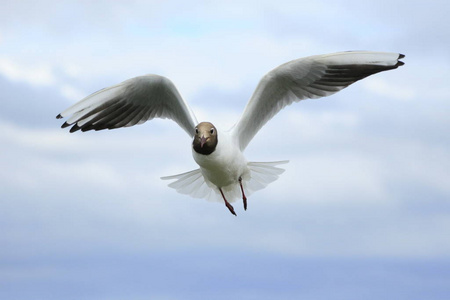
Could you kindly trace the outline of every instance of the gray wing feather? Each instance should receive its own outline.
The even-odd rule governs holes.
[[[146,75],[127,80],[119,84],[101,90],[90,95],[67,109],[57,116],[57,118],[69,117],[67,121],[62,125],[62,128],[72,126],[69,132],[96,130],[112,129],[131,126],[143,123],[154,118],[168,118],[173,120],[181,127],[192,137],[194,134],[197,121],[194,115],[186,103],[182,98],[173,83],[167,78],[157,75]]]
[[[313,56],[299,59],[283,64],[269,72],[262,78],[247,105],[238,123],[233,127],[232,132],[239,145],[241,150],[245,149],[251,140],[263,125],[282,109],[286,106],[305,99],[314,99],[329,96],[343,89],[353,83],[366,77],[379,72],[397,68],[403,64],[399,59],[405,57],[402,54],[364,51],[356,51],[352,52],[342,52],[324,55]]]

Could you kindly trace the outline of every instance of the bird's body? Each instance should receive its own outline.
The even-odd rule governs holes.
[[[204,177],[216,186],[221,188],[226,187],[232,184],[237,184],[239,177],[246,178],[248,177],[250,171],[247,165],[247,161],[237,145],[228,132],[222,132],[222,131],[217,133],[220,135],[220,139],[214,152],[208,155],[198,153],[193,149],[192,153],[194,159],[199,166]]]
[[[142,123],[155,117],[172,119],[193,138],[192,147],[193,158],[200,168],[186,173],[161,178],[175,181],[168,185],[183,194],[199,198],[216,199],[224,202],[231,213],[236,214],[230,203],[239,198],[243,199],[245,210],[247,206],[247,197],[252,192],[263,188],[276,179],[284,170],[276,166],[288,161],[255,163],[247,161],[243,153],[248,144],[261,127],[286,105],[306,99],[328,96],[363,78],[379,72],[397,68],[404,63],[398,60],[405,55],[394,53],[355,51],[312,56],[295,60],[284,64],[272,70],[262,78],[246,107],[240,119],[230,131],[219,130],[210,122],[198,123],[194,115],[173,84],[169,79],[158,75],[146,75],[130,79],[119,84],[99,91],[78,102],[57,116],[59,118],[70,116],[62,127],[72,126],[70,132],[120,128]]]
[[[225,203],[232,213],[235,214],[234,210],[225,196],[224,189],[228,195],[229,194],[229,190],[241,185],[243,180],[245,182],[250,179],[250,170],[247,164],[247,162],[236,141],[228,132],[219,132],[215,128],[217,136],[221,136],[213,152],[209,154],[203,154],[196,151],[194,147],[192,151],[193,157],[196,162],[200,167],[201,173],[206,181],[208,181],[217,188],[218,188]],[[243,190],[242,191],[244,199],[244,205],[246,208],[246,199]],[[209,121],[207,124],[213,126]]]

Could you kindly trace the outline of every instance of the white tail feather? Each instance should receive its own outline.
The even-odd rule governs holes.
[[[278,179],[279,175],[283,173],[285,170],[276,166],[290,162],[288,161],[277,161],[275,162],[249,162],[248,166],[250,170],[250,180],[244,183],[245,192],[249,194],[249,195],[253,192],[265,188],[269,184]]]
[[[168,185],[168,186],[175,189],[179,193],[188,195],[195,198],[203,198],[209,201],[224,202],[218,188],[205,179],[200,169],[195,170],[171,176],[161,177],[164,180],[176,180]],[[276,162],[249,162],[247,165],[250,171],[250,175],[243,178],[242,182],[246,196],[250,195],[255,191],[265,188],[269,184],[277,179],[285,170],[276,166],[287,163],[289,161],[278,161]],[[221,188],[230,203],[242,198],[240,187],[238,181],[237,183]]]
[[[178,193],[189,195],[195,198],[204,198],[210,201],[210,198],[214,198],[214,187],[211,183],[207,183],[202,174],[200,169],[195,170],[179,174],[165,177],[161,177],[162,180],[176,180],[168,185],[168,186],[175,189]]]

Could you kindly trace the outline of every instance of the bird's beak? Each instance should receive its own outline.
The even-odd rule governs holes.
[[[202,136],[200,140],[200,147],[202,148],[206,142],[207,139],[203,136]]]

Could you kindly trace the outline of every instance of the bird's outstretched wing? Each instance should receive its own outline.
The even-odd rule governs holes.
[[[154,118],[168,118],[173,120],[187,132],[191,137],[194,135],[197,122],[195,117],[185,101],[182,98],[174,85],[169,79],[158,75],[147,75],[133,78],[113,86],[103,89],[88,96],[59,114],[57,118],[69,117],[67,121],[62,125],[62,129],[71,125],[70,133],[79,130],[83,131],[94,130],[113,129],[123,127],[127,127],[143,123]]]
[[[343,89],[353,83],[366,77],[379,72],[394,69],[404,64],[399,59],[405,57],[402,54],[364,51],[352,51],[312,56],[291,61],[279,66],[268,73],[262,78],[247,105],[239,121],[232,129],[232,134],[239,144],[240,149],[244,150],[261,127],[283,108],[291,103],[310,98],[318,98],[331,95]]]

